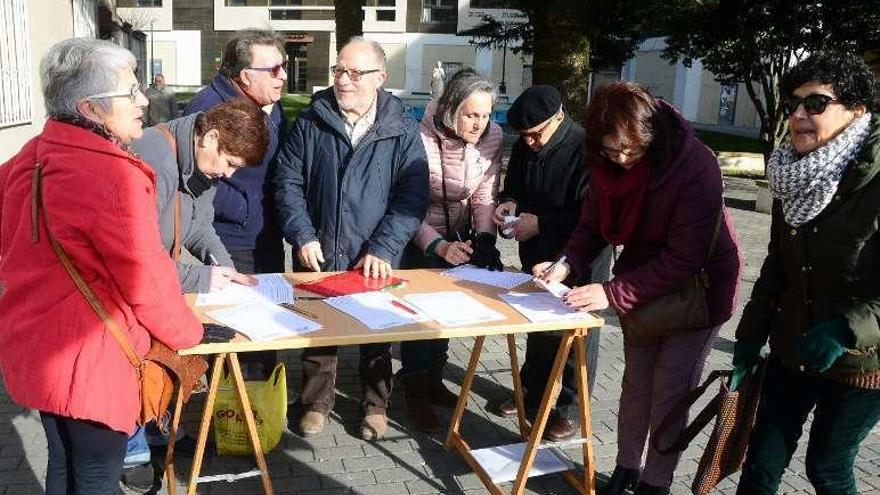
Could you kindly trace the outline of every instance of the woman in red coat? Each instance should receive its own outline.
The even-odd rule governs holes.
[[[133,431],[140,409],[138,377],[126,355],[70,278],[49,243],[50,233],[62,246],[82,276],[132,343],[138,356],[145,355],[153,338],[176,350],[199,343],[204,331],[181,295],[176,269],[160,241],[156,218],[155,175],[148,166],[128,150],[127,143],[141,136],[143,109],[147,104],[133,72],[136,62],[130,52],[103,40],[71,39],[55,44],[43,60],[40,68],[48,119],[42,133],[26,144],[18,154],[0,168],[0,367],[8,394],[19,404],[40,411],[49,449],[46,483],[47,494],[116,494],[128,435]],[[42,167],[42,216],[31,217],[32,178],[36,163]]]
[[[587,111],[585,126],[591,174],[590,190],[582,208],[579,223],[563,251],[568,261],[545,276],[552,280],[563,280],[572,269],[580,275],[607,243],[624,246],[615,264],[613,279],[602,284],[589,284],[571,290],[563,299],[569,305],[589,312],[612,307],[620,316],[674,290],[693,277],[704,264],[710,240],[723,207],[720,170],[713,153],[695,137],[692,127],[669,105],[654,98],[645,90],[631,83],[615,83],[597,92]],[[641,464],[648,437],[680,398],[697,386],[706,356],[722,323],[732,316],[740,266],[737,241],[729,216],[725,213],[714,250],[705,266],[710,282],[707,297],[709,321],[705,328],[673,332],[657,338],[635,341],[623,325],[625,366],[619,410],[617,466],[604,493],[617,495],[638,481],[636,495],[667,494],[680,453],[662,454],[649,446],[643,470]],[[660,440],[660,445],[669,445],[685,425],[686,417],[682,415]],[[541,275],[551,262],[535,265],[534,274]]]

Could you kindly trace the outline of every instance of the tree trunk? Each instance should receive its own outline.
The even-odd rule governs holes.
[[[554,9],[544,8],[536,8],[529,12],[534,31],[534,48],[532,69],[534,84],[545,84],[552,85],[561,91],[568,112],[577,118],[585,111],[587,97],[587,86],[589,78],[590,46],[588,35],[565,8]]]
[[[335,0],[335,9],[336,41],[337,51],[343,47],[351,37],[363,35],[363,12],[361,0]]]

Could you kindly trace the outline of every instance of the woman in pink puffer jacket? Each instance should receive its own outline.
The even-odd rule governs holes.
[[[502,270],[500,254],[495,247],[496,232],[493,216],[500,175],[503,134],[501,128],[490,120],[495,99],[495,86],[472,69],[462,69],[451,78],[437,103],[430,103],[419,127],[427,155],[430,175],[430,205],[425,219],[404,253],[401,268],[441,268],[467,263],[495,270]],[[407,341],[401,344],[402,367],[399,377],[403,385],[408,411],[415,426],[423,431],[434,432],[441,430],[441,424],[431,408],[432,404],[453,408],[458,398],[442,384],[442,372],[447,359],[448,339]]]

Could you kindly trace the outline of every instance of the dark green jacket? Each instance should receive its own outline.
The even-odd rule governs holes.
[[[830,204],[815,219],[795,229],[784,221],[780,200],[774,200],[769,250],[736,333],[737,339],[766,342],[769,334],[771,353],[792,369],[804,369],[794,349],[797,340],[817,322],[841,316],[846,319],[854,337],[854,346],[823,375],[833,378],[844,378],[877,371],[880,340],[880,235],[878,228],[880,214],[880,116],[874,115],[871,121],[871,130],[857,158],[850,163]]]

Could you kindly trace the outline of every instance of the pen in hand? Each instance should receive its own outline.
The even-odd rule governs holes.
[[[221,266],[216,258],[212,253],[208,253],[207,256],[208,261],[211,266]]]
[[[554,272],[556,267],[560,266],[566,260],[566,256],[562,255],[553,263],[541,272],[539,279],[544,279]]]

